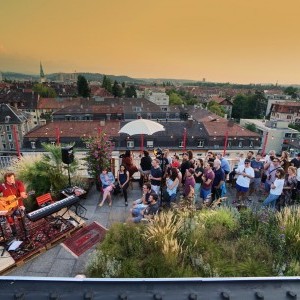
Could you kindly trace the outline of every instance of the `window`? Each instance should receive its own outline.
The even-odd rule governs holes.
[[[35,141],[32,141],[31,143],[31,147],[32,149],[36,149]]]
[[[253,148],[253,141],[251,139],[249,146],[251,148]]]
[[[147,141],[147,145],[146,143],[147,148],[153,148],[154,143],[152,142],[154,141]]]
[[[239,141],[238,146],[240,148],[244,147],[243,146],[243,142],[241,141]]]
[[[232,146],[231,141],[228,141],[227,146],[229,148]]]
[[[202,140],[201,139],[198,143],[197,147],[203,148],[204,146],[204,141]]]
[[[183,141],[180,141],[179,143],[179,147],[182,148],[183,148]]]
[[[6,131],[9,132],[11,131],[10,126],[8,124],[6,127]]]
[[[288,138],[289,138],[293,135],[290,133],[285,133],[285,137]]]
[[[287,115],[287,119],[291,119],[292,118],[291,115]]]
[[[6,150],[6,144],[3,143],[2,145],[4,150],[5,148]]]
[[[147,113],[147,119],[151,119],[151,113]]]
[[[13,143],[9,143],[9,146],[11,150],[14,149],[14,144]]]
[[[127,141],[127,148],[134,148],[134,141]]]
[[[9,141],[11,142],[12,140],[12,134],[8,134],[7,136]]]

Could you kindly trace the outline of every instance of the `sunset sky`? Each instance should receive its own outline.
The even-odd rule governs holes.
[[[300,0],[171,0],[13,0],[0,0],[0,71],[11,71],[38,74],[41,60],[45,74],[58,72],[96,72],[104,74],[123,75],[138,78],[170,78],[215,81],[213,82],[300,84],[300,27],[299,20]]]

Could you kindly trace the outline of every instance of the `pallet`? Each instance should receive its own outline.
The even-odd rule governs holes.
[[[43,248],[40,248],[36,250],[32,250],[32,252],[30,252],[30,254],[22,259],[21,259],[16,262],[16,266],[18,267],[22,266],[29,261],[35,258],[41,254],[45,252],[46,252],[47,249],[45,247],[41,247]]]

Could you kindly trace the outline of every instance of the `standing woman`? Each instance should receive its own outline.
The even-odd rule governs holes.
[[[178,174],[178,170],[175,168],[171,168],[169,174],[167,175],[166,182],[166,190],[167,194],[165,194],[166,198],[167,199],[163,199],[167,202],[167,206],[170,207],[170,203],[173,202],[175,202],[179,183]]]
[[[130,176],[131,178],[135,172],[138,172],[138,168],[137,167],[134,163],[133,154],[130,150],[126,150],[125,153],[122,158],[122,165],[124,165],[128,171]]]
[[[294,167],[290,166],[289,168],[288,166],[288,171],[286,175],[285,174],[285,179],[284,184],[283,191],[280,203],[280,206],[285,206],[292,205],[294,201],[293,197],[295,193],[297,186],[297,176],[296,178],[297,169]]]
[[[120,170],[118,172],[117,176],[117,180],[121,189],[122,189],[125,201],[125,206],[128,206],[128,202],[127,189],[129,185],[129,181],[130,177],[129,173],[126,169],[125,165],[121,164],[120,166]]]
[[[280,168],[276,170],[275,177],[276,178],[274,182],[275,183],[272,183],[270,188],[270,192],[268,196],[264,201],[262,205],[265,206],[269,205],[274,208],[275,208],[276,202],[276,200],[280,197],[283,190],[284,184],[284,176],[285,174],[283,169],[281,168]]]
[[[283,150],[281,156],[279,160],[280,160],[280,164],[283,169],[284,169],[285,173],[288,173],[288,169],[290,165],[289,159],[289,155],[288,152],[284,151]]]

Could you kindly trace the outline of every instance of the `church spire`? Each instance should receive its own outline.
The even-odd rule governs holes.
[[[41,83],[45,82],[46,79],[44,73],[43,68],[41,62],[40,63],[40,79]]]

